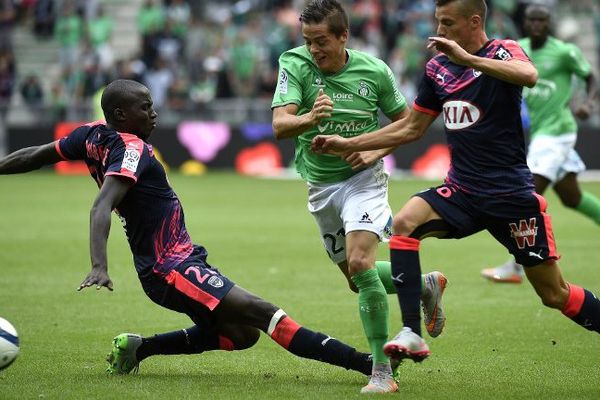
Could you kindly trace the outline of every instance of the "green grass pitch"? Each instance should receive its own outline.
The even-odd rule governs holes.
[[[265,335],[253,349],[234,353],[214,352],[191,356],[156,356],[143,361],[139,375],[107,376],[104,358],[115,335],[127,331],[148,335],[191,326],[188,318],[153,305],[140,288],[120,222],[114,217],[109,245],[109,269],[116,291],[75,290],[89,270],[88,237],[89,209],[97,190],[90,177],[59,177],[45,171],[24,175],[0,177],[0,315],[13,323],[20,333],[21,353],[13,365],[0,373],[0,399],[338,399],[365,398],[358,393],[367,380],[359,374],[288,354]],[[529,285],[499,285],[482,280],[479,269],[506,261],[508,254],[485,232],[460,241],[428,239],[421,244],[423,271],[441,269],[450,281],[444,300],[448,321],[442,336],[428,340],[433,355],[421,364],[408,362],[401,366],[400,393],[382,396],[409,399],[600,399],[600,336],[582,329],[556,311],[544,308]],[[209,249],[209,261],[240,285],[279,305],[303,325],[330,334],[362,350],[368,349],[359,320],[356,301],[336,267],[329,262],[319,242],[317,228],[307,210],[304,182],[245,178],[229,173],[212,173],[201,177],[169,176],[182,201],[191,238]],[[549,192],[548,199],[565,278],[600,294],[600,229],[595,224],[561,205],[555,195]],[[390,203],[397,211],[411,194],[438,182],[407,180],[390,182]],[[391,336],[401,327],[397,299],[390,296]],[[600,183],[583,183],[585,189],[600,196]],[[388,259],[387,246],[381,245],[379,259]]]

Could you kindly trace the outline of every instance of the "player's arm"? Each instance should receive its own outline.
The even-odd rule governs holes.
[[[8,155],[0,160],[0,174],[14,174],[27,172],[41,168],[43,166],[52,164],[64,160],[55,148],[55,141],[44,145],[29,147],[18,150]]]
[[[395,145],[390,147],[381,149],[367,151],[346,153],[343,157],[351,166],[353,170],[358,170],[366,167],[389,154],[395,149]],[[391,123],[393,123],[407,118],[409,113],[409,107],[405,107],[402,111],[390,117]]]
[[[314,138],[312,142],[311,149],[318,153],[341,154],[351,151],[373,150],[378,149],[394,148],[399,145],[412,142],[421,138],[437,116],[422,112],[413,110],[408,116],[406,120],[401,120],[394,122],[379,130],[362,135],[350,138],[343,138],[337,135],[319,135]]]
[[[107,242],[111,225],[111,211],[118,206],[125,196],[131,186],[132,181],[124,178],[108,175],[105,179],[99,192],[93,204],[90,214],[90,254],[92,267],[90,272],[80,285],[78,290],[95,285],[98,290],[103,286],[112,291],[114,286],[108,275],[107,252]]]
[[[301,115],[297,115],[300,106],[293,104],[289,104],[273,108],[272,126],[275,137],[277,140],[298,136],[318,124],[321,119],[330,117],[333,109],[333,103],[330,97],[325,94],[321,88],[310,112]]]
[[[470,67],[485,74],[509,83],[521,86],[533,87],[536,83],[538,78],[538,73],[533,63],[513,58],[506,60],[492,59],[484,57],[480,57],[469,53],[461,47],[454,41],[441,37],[430,37],[427,48],[433,48],[446,54],[453,63]]]
[[[593,109],[598,87],[597,86],[597,81],[595,77],[594,73],[590,72],[585,78],[586,86],[586,97],[583,101],[575,110],[575,114],[578,118],[582,119],[586,119],[590,116]]]

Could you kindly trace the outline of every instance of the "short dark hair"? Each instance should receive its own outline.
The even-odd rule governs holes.
[[[321,23],[325,20],[327,24],[329,31],[338,37],[348,30],[349,26],[349,22],[348,17],[344,9],[338,1],[334,0],[311,0],[302,12],[299,19],[301,23],[310,24],[317,24]]]
[[[545,14],[546,17],[549,21],[551,18],[551,13],[550,9],[547,5],[539,3],[531,3],[526,7],[525,11],[525,15],[526,17],[531,13],[535,11],[537,11]]]
[[[485,25],[486,18],[487,14],[487,6],[485,0],[436,0],[436,6],[439,7],[455,2],[459,2],[460,3],[459,7],[462,15],[466,17],[473,15],[479,15],[482,19],[482,25],[486,26]]]
[[[135,92],[139,92],[141,90],[148,90],[145,86],[137,81],[124,79],[119,79],[113,81],[107,85],[102,94],[101,99],[101,105],[106,121],[111,122],[113,118],[114,111],[118,108],[122,108],[132,101]]]

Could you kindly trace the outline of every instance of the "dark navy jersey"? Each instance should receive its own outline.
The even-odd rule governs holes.
[[[532,175],[526,164],[526,148],[520,113],[522,87],[491,77],[471,68],[452,63],[446,55],[440,53],[427,63],[414,105],[415,110],[436,116],[442,114],[448,144],[451,156],[451,166],[446,179],[447,183],[456,185],[468,192],[493,195],[534,190]],[[524,52],[514,40],[490,40],[475,55],[492,59],[530,61]]]
[[[62,157],[68,160],[83,160],[87,165],[91,175],[100,188],[106,176],[113,175],[131,181],[132,185],[124,198],[115,210],[123,223],[133,256],[136,269],[140,277],[152,273],[165,275],[190,255],[193,249],[192,243],[185,226],[183,210],[179,200],[169,184],[163,167],[153,154],[152,146],[133,134],[121,133],[107,127],[103,121],[97,121],[75,129],[72,133],[56,142],[56,149]]]

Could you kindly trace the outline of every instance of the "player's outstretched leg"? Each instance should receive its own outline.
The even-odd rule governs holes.
[[[259,337],[259,331],[255,328],[240,325],[234,326],[225,325],[220,329],[226,333],[218,332],[213,328],[203,329],[196,325],[193,327],[160,334],[145,338],[137,334],[127,333],[120,334],[113,339],[113,347],[107,358],[109,365],[107,372],[114,374],[125,374],[138,371],[140,362],[146,358],[155,355],[197,354],[213,350],[224,350],[228,351],[245,349],[254,345]]]
[[[518,284],[522,282],[524,274],[523,267],[519,264],[512,258],[505,263],[495,267],[483,269],[481,272],[482,277],[498,283],[514,283]]]

